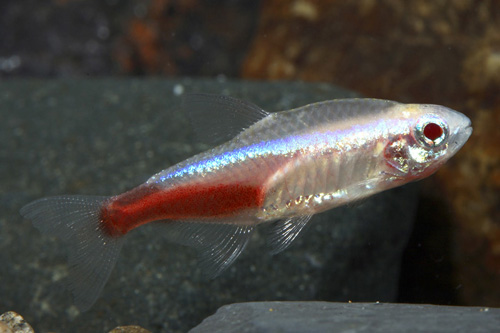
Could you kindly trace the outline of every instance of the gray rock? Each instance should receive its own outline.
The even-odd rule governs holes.
[[[302,333],[313,332],[347,332],[351,333],[364,332],[399,332],[436,332],[450,333],[461,332],[497,332],[500,327],[500,309],[488,308],[427,305],[394,304],[386,303],[340,303],[318,302],[252,302],[226,305],[217,310],[215,314],[207,318],[199,325],[189,332],[193,333],[214,332],[222,333],[231,332],[248,333],[257,332],[261,333],[272,332],[298,332]]]
[[[414,187],[399,188],[376,196],[358,205],[334,210],[314,217],[309,230],[287,250],[275,256],[269,255],[265,244],[265,228],[260,229],[236,263],[214,281],[204,279],[196,263],[196,255],[191,249],[168,243],[160,236],[161,228],[146,226],[130,233],[117,265],[100,299],[89,312],[81,313],[73,306],[70,294],[62,286],[67,270],[64,245],[60,241],[40,234],[18,212],[23,205],[39,197],[62,194],[112,195],[120,193],[141,183],[154,173],[207,148],[203,143],[197,142],[185,116],[179,109],[181,92],[199,92],[222,93],[249,100],[270,111],[283,110],[317,101],[356,95],[330,85],[281,82],[268,83],[209,80],[133,80],[105,79],[63,81],[15,80],[0,82],[0,263],[0,308],[19,310],[39,331],[107,331],[118,325],[136,324],[152,331],[185,331],[226,303],[272,300],[394,301],[397,293],[401,255],[410,231],[416,203]]]

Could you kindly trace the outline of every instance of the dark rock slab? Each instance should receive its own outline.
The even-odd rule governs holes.
[[[61,287],[67,272],[65,246],[58,240],[41,235],[18,212],[23,205],[38,197],[61,194],[110,195],[120,193],[141,183],[154,173],[207,148],[196,140],[183,113],[179,111],[180,93],[197,91],[228,94],[252,101],[270,111],[286,109],[316,101],[356,95],[327,84],[239,82],[216,80],[138,80],[105,79],[63,81],[15,80],[0,82],[0,297],[0,312],[11,310],[18,312],[38,331],[103,332],[119,325],[139,325],[151,331],[181,332],[193,327],[222,305],[237,302],[274,300],[395,301],[397,292],[401,255],[410,231],[415,209],[415,188],[401,188],[378,195],[354,207],[338,209],[316,216],[306,234],[287,250],[275,256],[269,255],[265,244],[265,230],[261,227],[244,253],[231,268],[215,280],[204,280],[197,264],[195,253],[190,249],[168,243],[157,235],[161,229],[147,226],[131,232],[115,269],[100,299],[89,312],[81,313],[73,306],[70,294]]]
[[[199,325],[191,330],[190,333],[219,332],[261,333],[270,332],[298,332],[302,333],[313,332],[347,332],[351,333],[364,332],[444,332],[496,332],[500,327],[500,309],[496,308],[466,307],[382,303],[340,303],[318,302],[252,302],[226,305],[217,310],[215,314],[207,318]]]

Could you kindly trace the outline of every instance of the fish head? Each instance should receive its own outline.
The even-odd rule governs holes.
[[[387,173],[399,179],[405,180],[405,182],[424,178],[432,174],[456,153],[466,143],[472,132],[471,122],[469,118],[461,113],[443,106],[427,104],[400,104],[396,112],[398,116],[394,118],[398,125],[390,127],[388,139],[384,149],[384,158],[389,169]]]

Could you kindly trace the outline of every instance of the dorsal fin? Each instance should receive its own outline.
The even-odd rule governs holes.
[[[184,99],[183,106],[188,115],[198,138],[201,142],[213,145],[217,145],[232,139],[242,131],[268,115],[270,114],[252,103],[227,96],[219,95],[197,93],[195,94],[187,94]]]

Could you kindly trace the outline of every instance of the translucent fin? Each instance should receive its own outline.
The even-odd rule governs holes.
[[[259,107],[249,102],[223,95],[201,94],[187,94],[184,100],[183,106],[189,116],[194,129],[199,140],[204,143],[215,145],[228,141],[253,124],[269,115],[270,114]]]
[[[100,218],[100,210],[107,197],[80,196],[58,196],[39,199],[23,207],[20,212],[25,218],[30,219],[35,227],[44,233],[61,238],[69,244],[68,259],[70,269],[69,276],[69,288],[74,296],[75,304],[83,311],[88,310],[95,302],[102,290],[117,260],[124,238],[117,238],[106,235],[102,228]]]
[[[167,239],[173,242],[192,247],[198,250],[200,258],[200,263],[205,274],[210,278],[214,278],[232,264],[245,248],[255,227],[250,226],[227,224],[181,222],[166,222],[165,224]]]
[[[307,224],[310,219],[311,219],[312,215],[306,215],[304,216],[294,217],[283,220],[278,221],[274,223],[271,227],[270,234],[268,241],[271,248],[271,253],[276,254],[288,248],[301,232]]]

